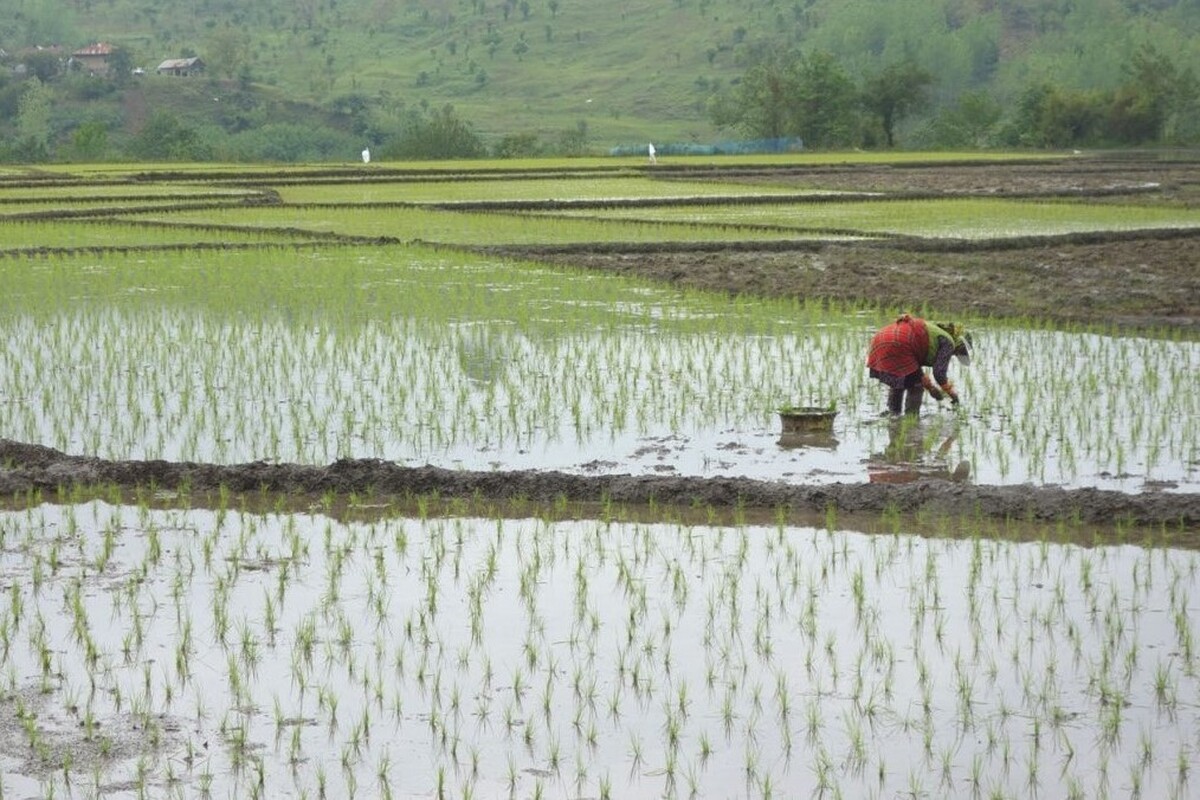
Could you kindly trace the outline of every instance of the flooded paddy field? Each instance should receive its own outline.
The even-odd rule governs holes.
[[[6,796],[380,796],[403,797],[919,796],[1191,796],[1197,746],[1196,551],[1153,547],[1025,543],[962,532],[964,538],[861,534],[839,528],[456,517],[391,517],[363,507],[349,517],[246,510],[230,496],[213,508],[159,508],[99,501],[41,505],[0,513],[1,778]]]
[[[289,250],[171,253],[113,263],[80,255],[38,263],[0,262],[6,287],[0,333],[9,346],[0,357],[0,384],[8,438],[107,459],[325,464],[340,458],[375,458],[408,465],[467,469],[549,469],[585,474],[617,473],[774,479],[803,483],[857,483],[941,476],[982,484],[1195,492],[1200,489],[1200,392],[1182,391],[1200,369],[1200,344],[1181,338],[1030,329],[985,320],[975,326],[976,363],[953,371],[965,403],[957,410],[932,403],[919,421],[882,417],[885,390],[865,375],[865,348],[874,329],[890,319],[875,311],[787,301],[756,301],[679,291],[639,281],[399,246],[301,254]],[[783,437],[778,410],[791,404],[835,407],[838,414],[827,436]]]
[[[779,796],[1188,797],[1195,793],[1200,453],[1195,251],[1198,172],[1193,162],[1058,160],[948,164],[759,163],[530,167],[99,170],[7,180],[0,192],[0,598],[0,789],[5,797],[775,797]],[[908,310],[968,324],[976,339],[974,364],[950,369],[964,402],[957,410],[928,401],[919,419],[891,420],[863,362],[873,330]],[[831,431],[785,436],[778,411],[793,404],[836,409]]]

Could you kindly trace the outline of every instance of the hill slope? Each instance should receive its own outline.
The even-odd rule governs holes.
[[[275,88],[290,98],[324,105],[356,94],[383,113],[451,104],[488,139],[521,131],[545,135],[582,126],[596,144],[649,141],[710,141],[720,135],[706,109],[711,96],[737,80],[758,50],[780,46],[829,51],[858,78],[910,56],[937,77],[931,92],[936,103],[948,104],[965,91],[984,88],[1006,103],[1032,82],[1052,80],[1074,88],[1110,87],[1121,79],[1121,66],[1142,43],[1150,42],[1182,64],[1200,64],[1200,0],[819,0],[619,0],[609,3],[569,0],[254,0],[73,0],[66,12],[55,0],[12,0],[18,7],[12,18],[0,21],[0,45],[13,53],[32,44],[60,42],[71,49],[102,40],[128,48],[135,64],[150,70],[163,59],[193,53],[203,57],[214,75]]]

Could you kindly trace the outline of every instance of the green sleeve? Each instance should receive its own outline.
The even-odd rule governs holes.
[[[944,329],[932,322],[926,321],[926,326],[928,338],[928,349],[923,361],[923,365],[933,367],[936,361],[939,348],[942,342],[948,342],[953,350],[954,345],[953,338]]]

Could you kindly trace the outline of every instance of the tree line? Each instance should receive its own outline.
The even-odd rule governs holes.
[[[1194,144],[1200,142],[1200,83],[1191,65],[1181,66],[1151,45],[1143,45],[1123,67],[1124,80],[1115,89],[1072,89],[1047,80],[1031,83],[1013,106],[1006,109],[985,90],[965,91],[952,103],[924,116],[921,126],[910,126],[907,145],[921,147],[1022,147],[1143,146],[1163,144]],[[888,148],[896,146],[900,125],[917,112],[927,111],[937,78],[911,58],[897,61],[856,82],[839,59],[828,53],[771,50],[760,55],[735,85],[712,98],[710,112],[714,122],[753,138],[800,137],[808,148],[831,149],[855,147]]]
[[[125,66],[110,69],[104,77],[63,68],[57,56],[28,58],[25,76],[0,71],[0,162],[18,163],[122,161],[171,161],[316,162],[354,160],[365,145],[382,159],[438,159],[586,154],[590,145],[588,127],[584,121],[556,133],[514,133],[490,143],[450,103],[436,108],[423,103],[386,108],[377,99],[361,94],[340,95],[323,108],[301,106],[281,115],[278,106],[268,104],[249,84],[206,78],[172,79],[171,88],[181,95],[186,91],[204,101],[204,109],[159,107],[129,131],[119,111],[126,93],[139,91],[138,81]],[[120,50],[111,61],[124,66],[126,62]]]
[[[985,89],[968,90],[936,109],[931,100],[939,78],[910,57],[856,79],[840,60],[827,52],[767,48],[750,63],[741,78],[711,97],[708,110],[714,123],[751,139],[801,138],[808,149],[874,148],[1113,147],[1200,143],[1200,83],[1191,65],[1181,66],[1165,53],[1145,44],[1122,67],[1123,80],[1112,89],[1075,89],[1048,80],[1033,82],[1006,108]],[[135,88],[121,51],[112,57],[116,67],[104,78],[63,70],[54,57],[28,58],[24,77],[0,72],[0,162],[136,160],[333,161],[353,159],[364,145],[385,160],[586,155],[591,144],[586,121],[553,134],[512,133],[490,143],[451,104],[433,108],[423,104],[385,108],[379,99],[356,93],[336,97],[318,114],[280,118],[246,82],[199,79],[206,92],[224,97],[219,109],[202,118],[160,108],[134,131],[125,130],[117,112],[123,93]]]

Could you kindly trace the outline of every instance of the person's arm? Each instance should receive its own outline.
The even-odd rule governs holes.
[[[933,367],[933,379],[940,387],[941,391],[951,400],[952,404],[957,405],[960,400],[948,377],[948,366],[954,352],[954,343],[944,337],[939,343],[935,356]]]
[[[930,395],[934,400],[940,402],[943,398],[943,393],[934,382],[928,373],[922,370],[921,381],[923,387]]]

